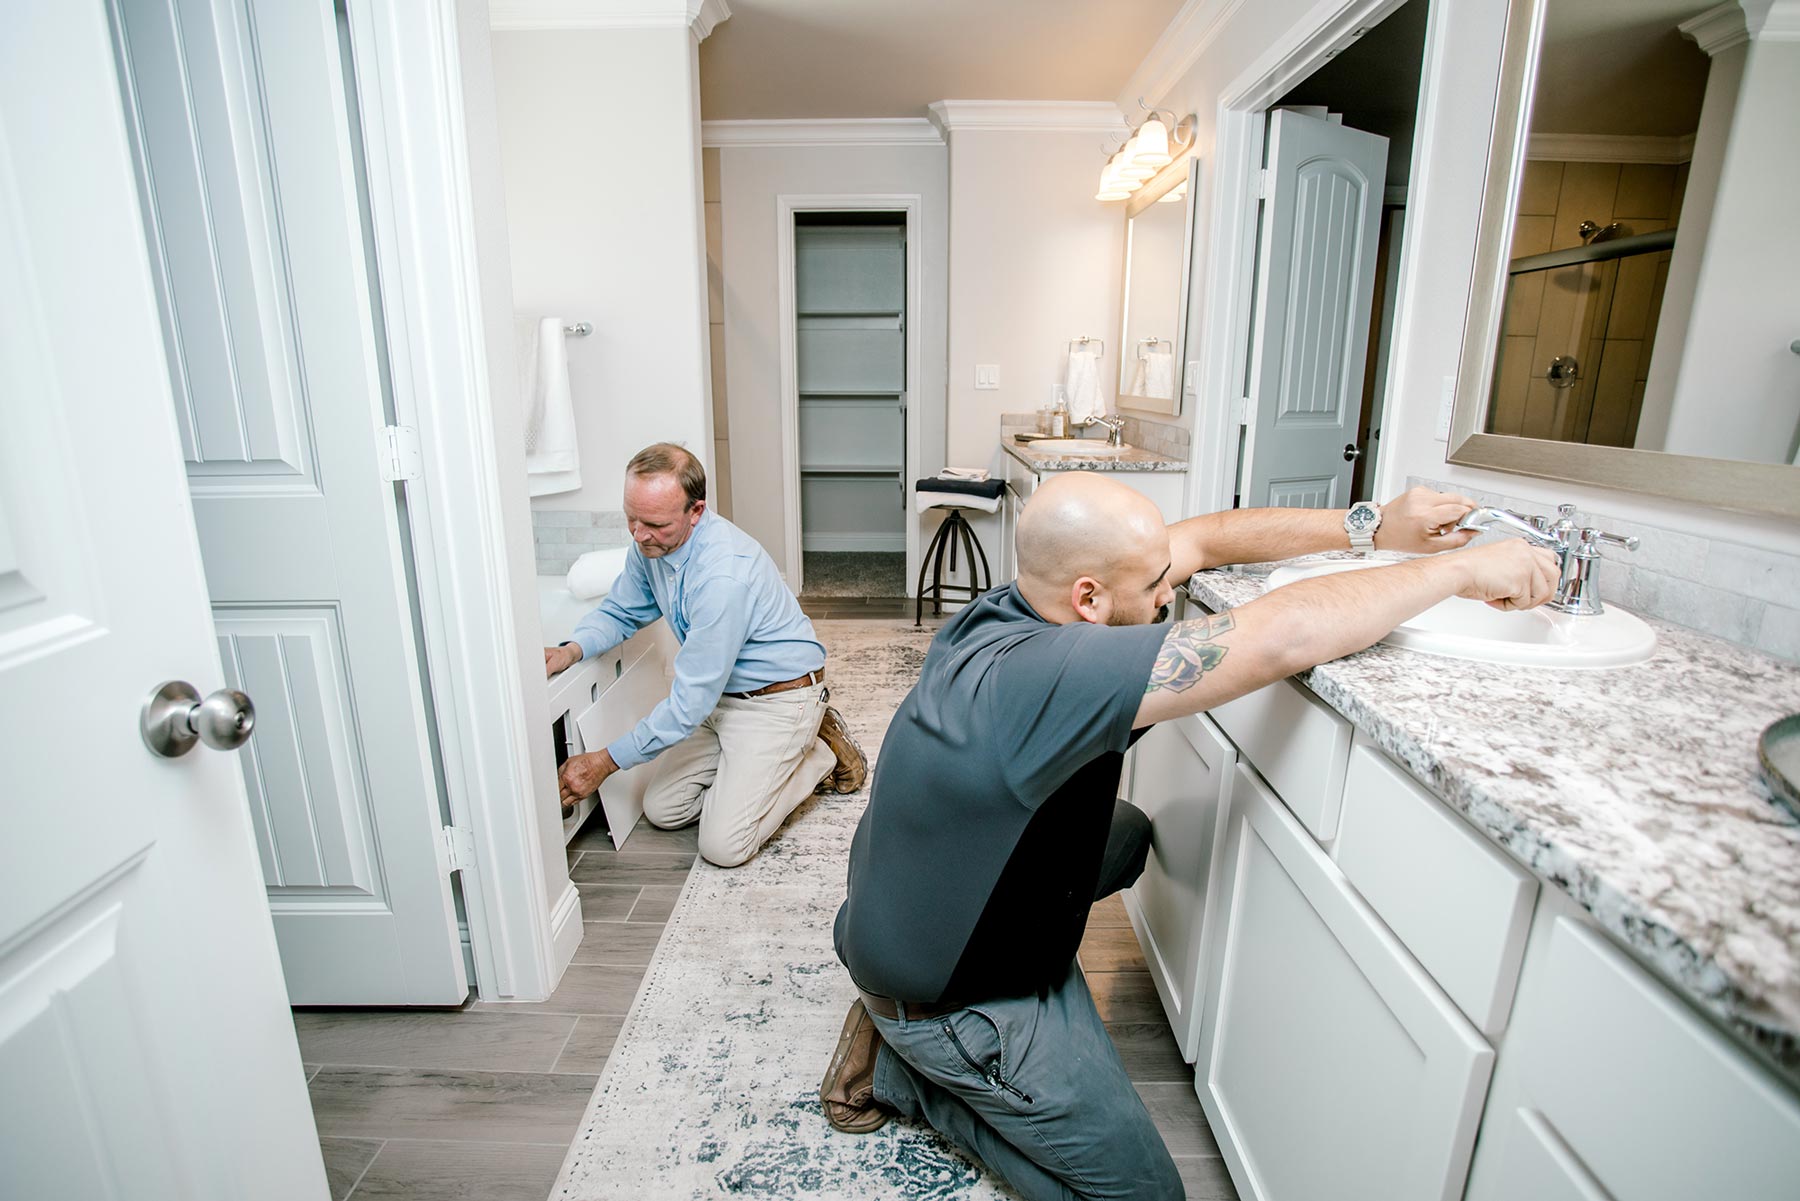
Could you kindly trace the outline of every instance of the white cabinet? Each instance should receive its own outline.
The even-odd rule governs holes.
[[[1125,905],[1184,1059],[1194,1061],[1199,1044],[1205,938],[1210,929],[1208,896],[1236,754],[1230,743],[1206,715],[1195,715],[1157,725],[1133,749],[1130,800],[1152,818],[1152,848],[1142,875],[1124,897]]]
[[[549,680],[550,710],[559,766],[566,757],[600,749],[628,730],[669,694],[673,659],[680,646],[665,621],[660,618],[617,647],[595,657],[587,658]],[[615,847],[623,843],[642,812],[642,799],[651,768],[648,764],[611,776],[597,796],[587,796],[563,822],[564,841],[574,836],[597,804],[604,804]]]
[[[1010,494],[1002,502],[998,573],[995,578],[996,585],[1009,581],[1017,576],[1017,565],[1013,545],[1013,536],[1018,513],[1038,486],[1062,472],[1036,471],[1004,449],[1001,456],[1004,477]],[[1105,471],[1108,477],[1141,493],[1157,505],[1165,521],[1171,523],[1181,520],[1187,475],[1179,472]]]
[[[1240,762],[1231,788],[1229,838],[1221,895],[1229,899],[1229,921],[1216,947],[1197,1067],[1197,1089],[1241,1196],[1258,1201],[1446,1201],[1461,1195],[1493,1059],[1493,1051],[1349,885],[1342,874],[1256,774]]]

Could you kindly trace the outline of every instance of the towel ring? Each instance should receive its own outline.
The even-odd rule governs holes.
[[[1138,340],[1138,357],[1143,358],[1146,352],[1146,347],[1169,344],[1172,353],[1172,344],[1169,340],[1153,337],[1146,337]]]
[[[1096,358],[1104,356],[1104,341],[1086,336],[1082,336],[1070,341],[1068,350],[1072,353],[1078,345],[1084,348],[1097,342],[1100,348],[1095,352]]]

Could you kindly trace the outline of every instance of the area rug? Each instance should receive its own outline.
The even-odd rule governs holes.
[[[855,992],[832,949],[832,923],[842,898],[849,844],[867,794],[812,798],[749,865],[726,871],[700,861],[691,873],[551,1194],[556,1201],[656,1201],[724,1197],[996,1201],[1017,1195],[925,1126],[895,1120],[871,1136],[842,1135],[824,1121],[815,1092]],[[933,630],[889,623],[821,621],[814,624],[830,652],[828,675],[832,698],[873,764],[890,717],[916,678]]]

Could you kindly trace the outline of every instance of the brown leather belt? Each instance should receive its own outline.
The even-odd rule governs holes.
[[[767,685],[754,691],[737,693],[725,693],[724,695],[738,699],[749,699],[823,683],[825,677],[823,667],[800,677]]]
[[[933,1019],[966,1007],[959,1004],[930,1004],[903,1002],[907,1021],[921,1021]],[[899,1020],[899,1007],[894,1000],[864,991],[857,989],[868,1011],[887,1020]]]

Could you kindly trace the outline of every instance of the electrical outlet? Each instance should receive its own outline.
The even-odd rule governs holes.
[[[1434,434],[1436,440],[1447,442],[1450,438],[1455,396],[1455,378],[1451,376],[1444,376],[1442,390]]]
[[[979,390],[998,390],[1000,386],[999,379],[999,366],[995,364],[976,364],[975,369],[975,388]]]

